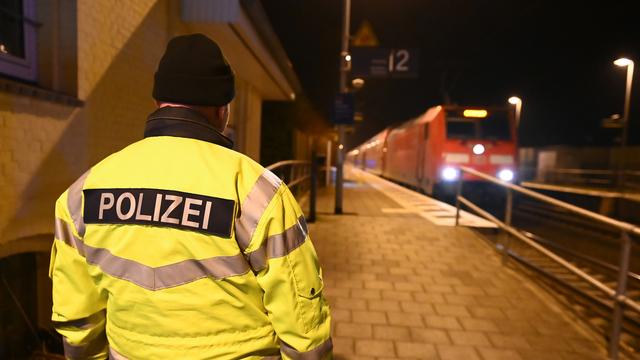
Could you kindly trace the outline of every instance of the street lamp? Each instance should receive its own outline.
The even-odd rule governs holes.
[[[623,189],[625,181],[624,170],[625,166],[624,162],[628,139],[628,127],[629,117],[630,99],[632,83],[634,64],[632,60],[623,57],[614,61],[614,65],[621,67],[627,67],[626,87],[625,94],[624,113],[623,111],[622,126],[621,153],[618,162],[618,186]]]
[[[521,117],[522,101],[519,97],[515,96],[513,96],[508,99],[509,104],[515,105],[515,118],[516,128],[520,127],[519,126],[520,118]]]
[[[630,103],[630,99],[632,83],[634,66],[634,62],[627,58],[620,58],[614,61],[614,65],[621,67],[627,67],[626,89],[625,94],[625,99],[623,116],[622,123],[623,127],[623,131],[621,143],[623,148],[627,145],[629,113]]]
[[[365,80],[361,78],[354,78],[352,81],[352,85],[354,89],[360,89],[364,86],[365,82]]]
[[[344,9],[343,14],[342,40],[341,49],[341,55],[344,60],[340,69],[339,93],[345,93],[349,92],[347,84],[347,79],[351,66],[351,56],[349,52],[350,26],[351,0],[343,0]],[[335,214],[343,214],[342,206],[343,198],[343,175],[344,156],[343,145],[345,141],[345,125],[338,125],[338,136],[339,150],[337,151],[336,168],[335,196],[334,211]]]

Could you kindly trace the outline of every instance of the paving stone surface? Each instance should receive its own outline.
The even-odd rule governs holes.
[[[388,210],[402,207],[366,181],[368,177],[352,172],[344,190],[344,215],[333,215],[333,190],[327,189],[319,191],[317,221],[310,225],[310,232],[324,271],[325,287],[324,291],[332,309],[335,359],[452,359],[456,360],[479,359],[607,359],[604,344],[595,339],[563,312],[563,308],[525,276],[502,264],[500,256],[470,229],[462,227],[438,226],[413,213]]]

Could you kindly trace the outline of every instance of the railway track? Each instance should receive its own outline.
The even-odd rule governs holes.
[[[557,207],[531,200],[522,199],[517,202],[514,210],[515,214],[520,216],[530,221],[542,221],[547,226],[559,227],[572,232],[578,235],[584,235],[608,243],[617,243],[620,234],[608,227],[579,216]]]
[[[534,202],[518,201],[514,211],[514,224],[527,237],[539,243],[611,288],[615,289],[619,272],[617,266],[619,254],[619,233],[564,211]],[[585,320],[586,324],[600,335],[607,342],[611,331],[611,320],[613,312],[613,302],[610,297],[564,267],[517,239],[511,238],[505,241],[506,236],[488,231],[478,230],[501,251],[507,245],[509,257],[524,270],[562,302],[577,316]],[[624,317],[620,345],[626,356],[633,359],[640,359],[640,314],[626,308],[623,313]],[[640,274],[629,271],[627,295],[633,300],[640,301]],[[640,265],[640,255],[637,250],[631,264]]]

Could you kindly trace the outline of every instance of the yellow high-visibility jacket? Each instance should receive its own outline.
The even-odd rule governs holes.
[[[230,141],[211,128],[202,116],[188,108],[160,108],[149,117],[143,139],[108,157],[90,169],[59,197],[55,210],[55,238],[51,255],[50,276],[53,282],[53,322],[64,338],[65,356],[74,359],[103,359],[109,356],[116,359],[244,359],[280,358],[321,359],[331,358],[330,313],[323,295],[322,272],[301,210],[288,188],[279,178],[247,157],[229,149]]]

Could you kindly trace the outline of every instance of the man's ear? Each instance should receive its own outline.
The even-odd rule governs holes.
[[[218,114],[217,114],[219,119],[227,121],[228,120],[227,118],[229,115],[229,111],[230,105],[228,104],[218,108]]]
[[[218,119],[223,120],[225,119],[228,108],[227,109],[228,105],[224,105],[226,106],[222,106],[218,107],[217,111],[217,115],[216,113]]]

